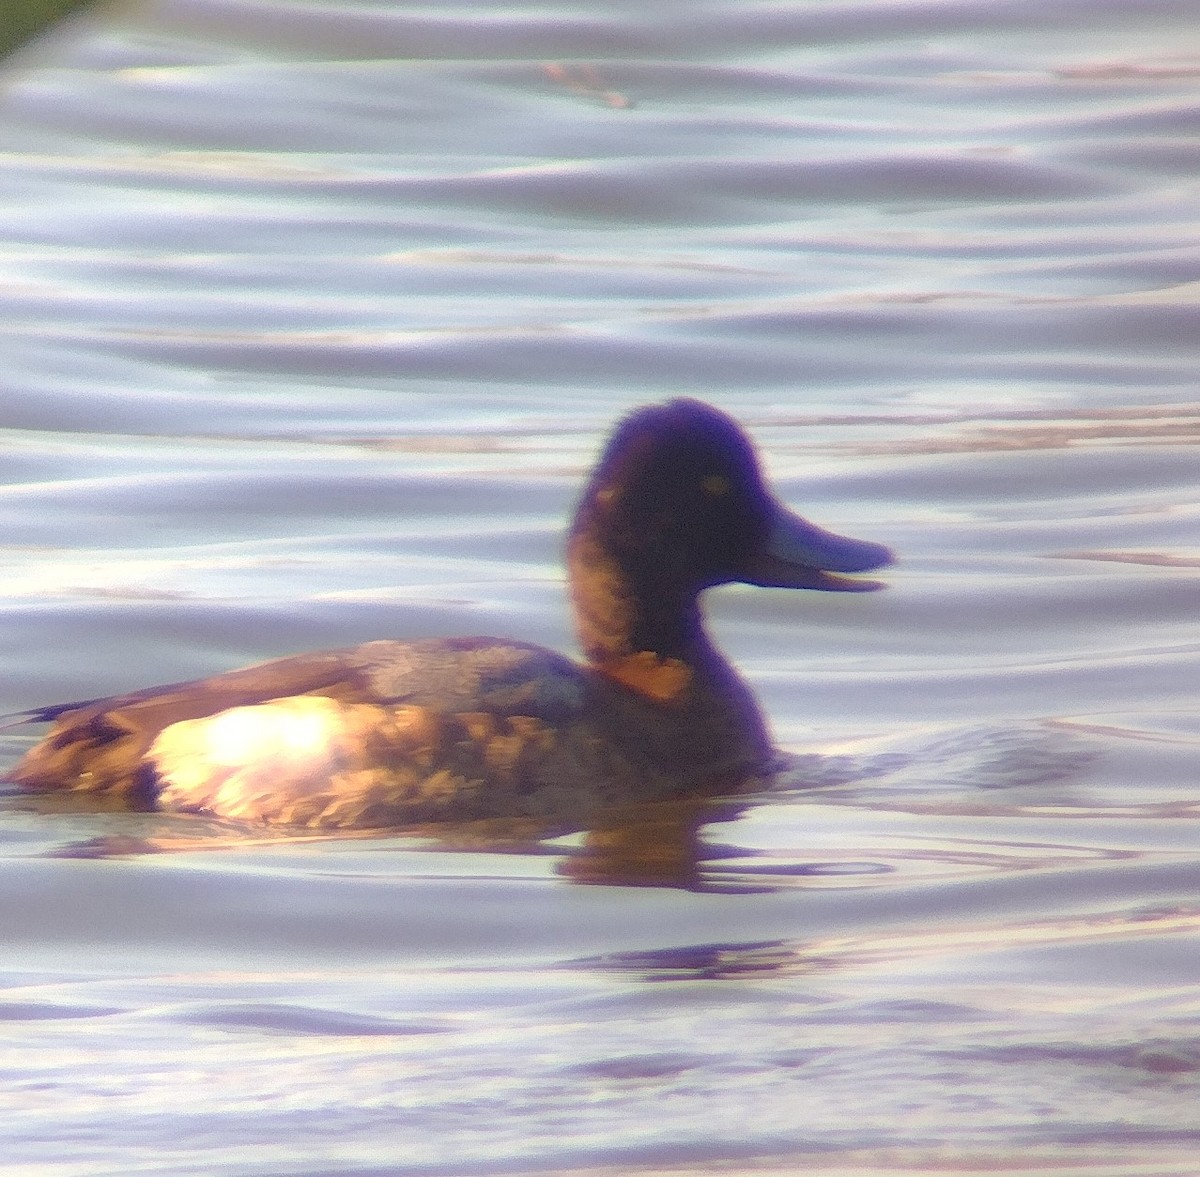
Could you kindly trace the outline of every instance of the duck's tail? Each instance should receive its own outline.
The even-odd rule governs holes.
[[[52,722],[66,712],[86,707],[101,700],[84,701],[35,707],[25,711],[0,715],[0,732],[8,731],[22,726]]]
[[[30,711],[0,715],[0,732],[5,732],[29,724],[40,722],[39,717],[40,713],[37,709]]]

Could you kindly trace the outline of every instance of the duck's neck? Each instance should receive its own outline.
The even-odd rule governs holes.
[[[624,569],[602,546],[583,533],[572,536],[567,554],[576,624],[582,649],[599,672],[654,700],[667,703],[684,695],[697,677],[710,678],[715,671],[722,676],[733,673],[713,647],[703,629],[696,591],[673,582],[670,568],[647,569],[641,578]]]
[[[695,588],[675,591],[669,581],[670,567],[655,567],[646,580],[625,570],[602,545],[577,532],[568,543],[572,596],[580,642],[595,671],[606,680],[657,706],[649,713],[643,705],[628,709],[619,704],[613,712],[635,729],[643,724],[640,739],[652,746],[665,740],[675,767],[709,777],[724,772],[740,773],[768,763],[772,743],[753,694],[705,635]],[[654,719],[650,729],[644,728],[648,715]]]

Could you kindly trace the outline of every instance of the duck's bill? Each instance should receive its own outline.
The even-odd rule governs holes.
[[[836,535],[781,509],[776,513],[764,548],[752,558],[743,578],[748,583],[764,587],[806,588],[827,591],[874,591],[885,587],[882,581],[857,578],[854,574],[887,566],[895,561],[892,552],[883,545]]]

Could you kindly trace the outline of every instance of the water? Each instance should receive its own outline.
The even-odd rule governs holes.
[[[841,597],[742,589],[709,594],[712,625],[759,695],[794,766],[780,788],[737,813],[714,811],[694,887],[579,885],[581,837],[501,845],[476,837],[276,838],[195,818],[89,812],[9,796],[0,810],[3,1157],[20,1174],[720,1172],[1192,1174],[1200,1135],[1200,928],[1196,338],[1200,337],[1200,235],[1196,231],[1200,41],[1190,3],[596,4],[540,8],[178,2],[115,7],[67,27],[10,62],[0,93],[0,284],[4,305],[0,456],[0,712],[214,672],[264,657],[379,637],[492,632],[570,649],[558,540],[581,477],[612,421],[631,406],[682,392],[712,400],[748,424],[785,499],[821,523],[898,549],[886,594]],[[7,732],[0,764],[12,764],[30,736]]]

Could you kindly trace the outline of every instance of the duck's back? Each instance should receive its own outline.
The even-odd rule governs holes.
[[[422,740],[432,741],[431,718],[479,713],[502,717],[525,715],[536,722],[563,723],[584,705],[580,672],[569,660],[536,646],[489,639],[378,641],[351,648],[285,658],[207,678],[89,702],[49,708],[31,718],[55,720],[55,728],[15,769],[11,779],[32,790],[72,789],[113,796],[137,805],[221,811],[204,801],[206,794],[222,795],[227,805],[241,788],[259,794],[280,784],[282,793],[300,789],[300,778],[361,767],[369,753],[381,754],[380,737],[393,728],[372,711],[403,712],[411,736],[417,714],[425,715]],[[293,796],[269,807],[281,812],[260,814],[268,820],[288,820],[279,815],[299,800]],[[328,790],[345,792],[345,782],[330,780]],[[281,778],[291,774],[291,787],[282,787]]]

